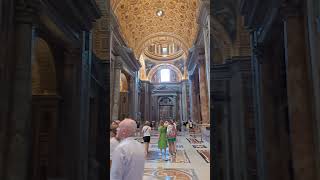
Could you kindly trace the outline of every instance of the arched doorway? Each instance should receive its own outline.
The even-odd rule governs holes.
[[[32,161],[32,179],[46,180],[50,177],[55,177],[57,172],[58,166],[57,158],[58,154],[57,149],[57,123],[59,114],[58,109],[59,98],[57,95],[56,78],[56,74],[54,58],[50,48],[46,41],[40,38],[35,38],[35,45],[33,50],[34,54],[32,61],[32,123],[33,143],[32,150],[33,148]]]

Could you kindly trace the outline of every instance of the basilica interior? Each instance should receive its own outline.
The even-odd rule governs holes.
[[[109,131],[112,121],[130,118],[140,124],[135,140],[144,143],[139,132],[146,121],[151,122],[153,128],[150,146],[150,154],[146,157],[143,180],[173,179],[186,180],[281,180],[311,180],[320,179],[320,25],[320,4],[319,0],[118,0],[0,0],[0,180],[103,180],[109,178]],[[159,157],[157,143],[157,128],[161,120],[175,120],[178,129],[176,158],[164,161]],[[194,128],[186,130],[185,122],[192,122]]]

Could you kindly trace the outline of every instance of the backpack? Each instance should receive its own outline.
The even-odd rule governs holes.
[[[177,134],[177,132],[175,127],[173,124],[173,127],[170,132],[169,131],[168,137],[173,138],[175,138]]]

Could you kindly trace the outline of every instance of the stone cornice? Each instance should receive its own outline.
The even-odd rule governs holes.
[[[118,21],[114,13],[113,12],[112,10],[110,13],[110,24],[111,30],[112,32],[119,44],[121,44],[125,46],[128,46],[126,42],[125,42],[121,32],[120,33],[119,25]]]
[[[199,10],[200,11],[199,15],[198,13],[197,22],[200,26],[201,27],[206,25],[206,20],[209,15],[210,15],[209,10],[210,12],[210,2],[208,1],[202,1],[201,4],[201,6]]]
[[[113,36],[113,51],[115,51],[120,57],[121,55],[122,62],[126,64],[126,68],[127,67],[129,71],[134,72],[140,71],[139,70],[141,66],[140,62],[137,60],[133,54],[132,50],[121,44],[121,43],[117,37],[115,36]],[[132,74],[131,72],[130,74]]]
[[[256,1],[248,0],[241,0],[240,5],[240,9],[241,13],[244,17],[245,21],[245,26],[249,29],[254,29],[262,26],[264,22],[270,18],[270,12],[274,9],[278,9],[283,1],[283,0],[268,2],[270,3],[262,3],[262,0],[254,0]]]
[[[200,47],[193,47],[189,53],[189,55],[187,61],[187,68],[189,72],[189,75],[192,75],[197,65],[198,63],[199,65],[199,55],[202,56],[201,52],[203,51],[204,53],[204,49]]]
[[[126,43],[121,35],[119,28],[119,25],[115,16],[113,12],[111,12],[111,21],[112,41],[112,50],[117,54],[122,57],[123,62],[126,64],[128,69],[133,72],[140,71],[138,70],[142,67],[141,66],[140,62],[136,59],[132,49],[128,48]]]
[[[134,71],[139,71],[139,69],[143,66],[140,63],[135,57],[131,49],[128,48],[124,46],[122,46],[123,50],[127,53],[125,55],[127,56],[126,61],[127,59],[126,63],[132,67]]]
[[[80,1],[70,0],[44,0],[40,2],[43,4],[41,5],[46,5],[54,8],[57,13],[63,20],[65,24],[69,24],[71,27],[77,31],[81,31],[83,30],[87,31],[91,30],[93,26],[93,22],[100,17],[101,14],[94,0],[84,0]]]
[[[44,13],[41,13],[39,18],[41,25],[38,25],[40,29],[44,27],[48,30],[52,32],[56,37],[70,44],[79,44],[80,36],[79,32],[77,32],[68,25],[70,24],[66,24],[58,19],[62,19],[61,18],[57,11],[49,5],[43,5],[42,8],[42,12]]]
[[[209,12],[210,3],[208,2],[203,1],[201,6],[200,9],[200,13],[198,14],[197,23],[199,25],[199,29],[195,39],[194,42],[195,45],[200,46],[204,46],[204,44],[203,31],[209,27],[206,26],[208,26],[206,22],[208,16],[210,15]]]
[[[41,8],[39,0],[32,0],[28,1],[18,1],[15,5],[15,18],[16,22],[26,24],[33,24],[36,22],[38,15],[39,12]]]

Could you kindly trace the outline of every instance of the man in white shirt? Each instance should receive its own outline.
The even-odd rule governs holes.
[[[136,131],[137,126],[135,121],[131,119],[124,119],[119,125],[117,132],[117,136],[121,141],[114,151],[112,157],[112,163],[110,177],[111,180],[142,180],[144,172],[144,165],[145,161],[144,156],[144,150],[143,145],[134,139],[134,135]]]

